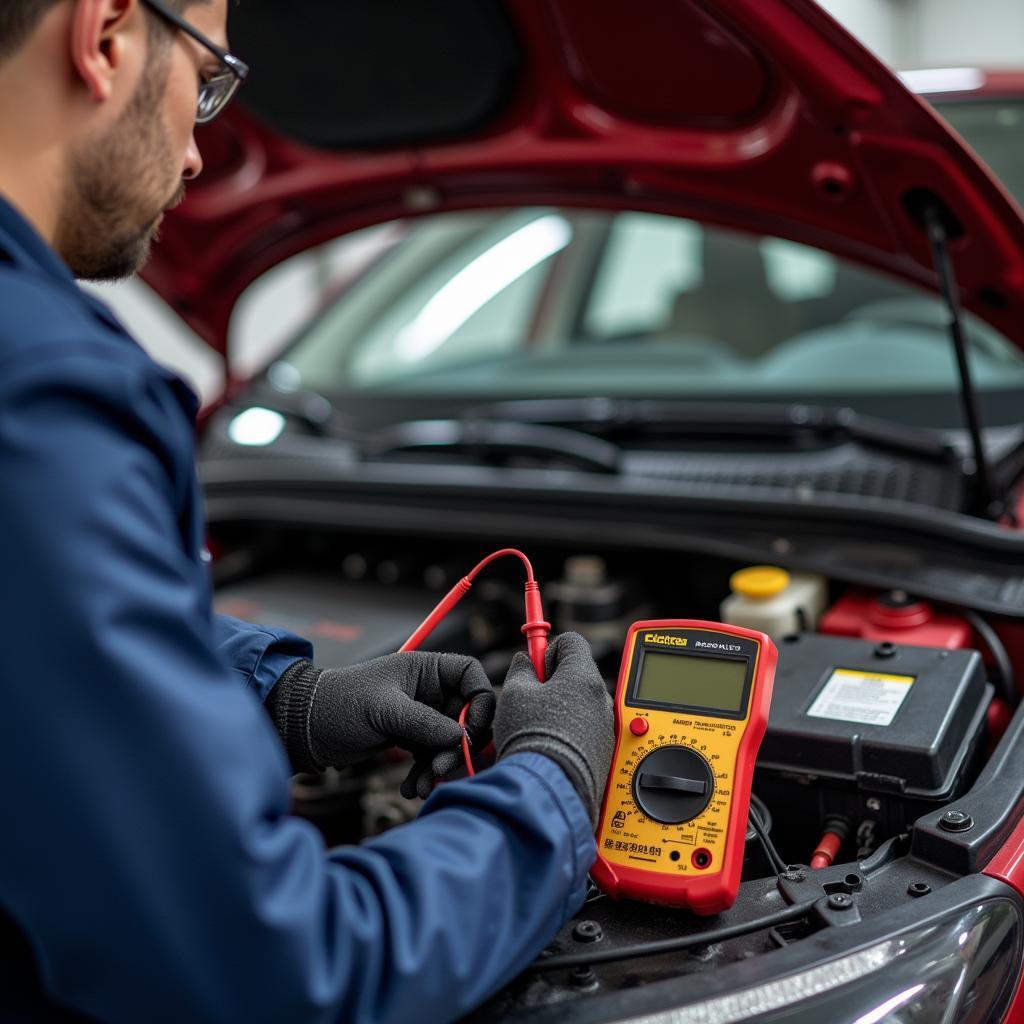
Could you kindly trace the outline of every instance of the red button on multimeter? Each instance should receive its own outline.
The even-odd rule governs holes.
[[[739,627],[694,620],[661,620],[634,623],[627,636],[616,692],[616,748],[597,831],[598,857],[591,874],[609,896],[633,898],[710,914],[729,908],[736,898],[741,874],[754,763],[767,723],[778,652],[767,635]]]

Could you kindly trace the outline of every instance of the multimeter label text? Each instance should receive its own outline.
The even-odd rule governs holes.
[[[658,644],[679,647],[688,647],[688,638],[668,634],[644,633],[644,643],[651,644]]]

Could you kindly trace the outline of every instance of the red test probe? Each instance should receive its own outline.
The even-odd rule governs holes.
[[[484,568],[499,558],[506,556],[519,557],[525,568],[527,577],[525,585],[525,622],[521,630],[526,637],[529,657],[540,682],[545,682],[545,658],[547,647],[547,640],[551,627],[544,617],[539,587],[535,579],[532,566],[526,555],[519,550],[506,548],[492,553],[482,560],[465,576],[460,579],[437,605],[401,648],[401,652],[417,650],[426,639],[470,589],[475,578]],[[463,729],[462,748],[468,776],[475,775],[465,722],[469,707],[467,703],[460,713],[458,720]]]

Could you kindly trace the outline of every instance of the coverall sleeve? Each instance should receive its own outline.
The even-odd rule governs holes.
[[[7,780],[32,779],[5,788],[5,836],[0,845],[0,902],[31,944],[44,988],[55,1002],[108,1022],[327,1022],[429,1024],[457,1019],[525,966],[578,906],[595,848],[583,807],[558,766],[539,755],[518,755],[473,779],[439,788],[416,821],[357,848],[326,851],[314,827],[290,816],[287,760],[267,716],[220,655],[203,569],[184,550],[179,529],[181,478],[168,438],[192,428],[144,373],[57,347],[14,365],[0,365],[0,478],[6,482],[1,522],[8,548],[0,583],[4,715],[0,716],[0,769]]]
[[[244,687],[255,693],[260,701],[264,701],[273,687],[290,665],[300,658],[313,660],[313,648],[310,642],[284,629],[254,624],[230,616],[218,614],[214,616],[214,629],[218,649]]]

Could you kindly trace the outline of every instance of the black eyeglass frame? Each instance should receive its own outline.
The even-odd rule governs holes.
[[[170,24],[187,35],[217,57],[219,61],[230,74],[232,79],[230,87],[216,102],[216,106],[207,114],[202,114],[202,91],[201,89],[196,124],[207,124],[220,115],[227,106],[249,74],[249,66],[243,61],[208,38],[181,16],[168,8],[159,0],[141,0],[145,5]],[[222,76],[218,76],[203,86],[210,85]]]

